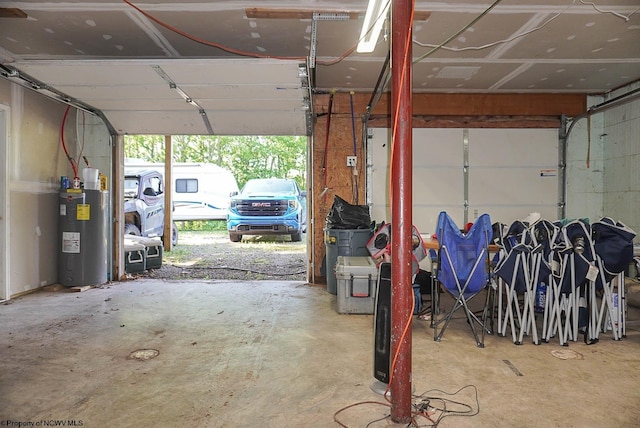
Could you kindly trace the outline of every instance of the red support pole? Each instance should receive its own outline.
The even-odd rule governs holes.
[[[412,275],[412,80],[412,51],[411,46],[412,36],[413,0],[393,0],[391,12],[391,30],[392,113],[392,157],[391,161],[392,225],[392,262],[391,337],[391,355],[396,357],[391,380],[391,417],[394,422],[407,423],[411,421],[411,357],[412,337],[411,332],[413,292],[411,283]]]

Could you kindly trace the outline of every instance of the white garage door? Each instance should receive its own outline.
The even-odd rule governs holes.
[[[524,219],[532,212],[540,212],[543,218],[556,220],[558,212],[558,129],[413,129],[413,223],[423,235],[434,233],[439,211],[447,211],[461,228],[467,222],[472,222],[479,214],[488,213],[493,221],[508,224],[517,219]],[[392,220],[389,202],[389,169],[390,133],[389,129],[371,129],[368,147],[368,179],[367,200],[371,207],[372,219],[378,222]]]

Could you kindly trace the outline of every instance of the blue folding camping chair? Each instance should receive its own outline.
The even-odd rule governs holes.
[[[488,247],[492,234],[492,227],[489,215],[485,213],[479,217],[467,233],[462,233],[447,213],[443,211],[439,214],[436,232],[439,246],[438,253],[438,268],[432,296],[433,302],[432,323],[434,330],[434,340],[439,342],[457,310],[463,310],[478,347],[484,348],[485,331],[491,333],[487,325],[487,317],[490,304],[490,290],[487,290],[485,301],[479,317],[469,306],[470,300],[477,296],[486,289],[490,288],[489,257]],[[434,287],[440,287],[455,300],[448,311],[440,313],[440,294]],[[477,325],[480,329],[480,335],[477,330]]]

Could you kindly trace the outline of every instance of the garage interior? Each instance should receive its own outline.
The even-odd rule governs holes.
[[[433,216],[445,206],[461,225],[485,210],[506,224],[541,209],[549,219],[612,217],[639,232],[640,183],[636,169],[640,159],[640,10],[636,0],[416,1],[391,1],[391,10],[403,11],[386,19],[373,53],[356,53],[368,1],[111,1],[7,1],[0,6],[0,229],[0,315],[2,330],[1,420],[17,422],[63,420],[87,426],[167,426],[188,423],[198,426],[365,426],[406,425],[396,400],[391,405],[371,390],[373,341],[372,315],[338,315],[322,271],[325,220],[335,195],[376,208],[376,220],[393,221],[384,197],[393,189],[403,202],[421,201],[393,223],[419,224],[423,233],[432,233]],[[123,282],[122,205],[123,135],[166,134],[169,149],[172,135],[307,135],[309,142],[309,182],[308,281],[303,283]],[[627,337],[617,342],[604,335],[597,345],[515,344],[502,337],[488,336],[484,350],[476,348],[461,319],[440,343],[434,341],[427,321],[410,322],[413,337],[409,360],[413,393],[440,390],[454,395],[462,415],[443,418],[441,426],[636,426],[640,421],[637,404],[640,367],[636,279],[630,277]],[[446,166],[463,171],[463,139],[473,147],[484,129],[492,132],[492,158],[527,159],[514,136],[521,131],[557,132],[557,156],[543,164],[525,162],[516,169],[548,172],[557,185],[552,204],[542,207],[521,201],[504,204],[474,196],[472,168],[469,201],[462,191],[439,193],[428,175],[404,187],[388,183],[385,165],[374,163],[371,141],[398,127],[397,146],[401,155],[426,152],[420,159],[409,158],[406,171],[431,171],[443,165],[428,162],[451,151],[460,157]],[[76,155],[79,150],[110,179],[109,282],[82,293],[43,291],[56,282],[59,246],[59,179],[71,172],[60,142],[63,137]],[[407,48],[411,60],[409,84],[392,69],[402,52],[395,43]],[[486,187],[509,181],[501,164],[486,168]],[[130,355],[137,349],[156,349],[160,354],[143,362]],[[407,24],[411,44],[398,38],[399,23]],[[399,103],[409,115],[400,125],[394,113]],[[357,156],[356,167],[346,166],[346,156]],[[433,426],[433,421],[417,417],[418,426]],[[526,185],[518,193],[538,196]]]

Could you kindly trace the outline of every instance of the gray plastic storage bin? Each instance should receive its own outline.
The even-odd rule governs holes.
[[[325,229],[326,265],[327,291],[332,294],[337,294],[337,281],[335,271],[338,256],[370,256],[369,252],[366,246],[371,236],[371,229]]]
[[[373,314],[374,310],[376,294],[378,274],[378,270],[372,258],[359,256],[339,256],[337,262],[335,270],[337,281],[337,312],[344,314]]]

